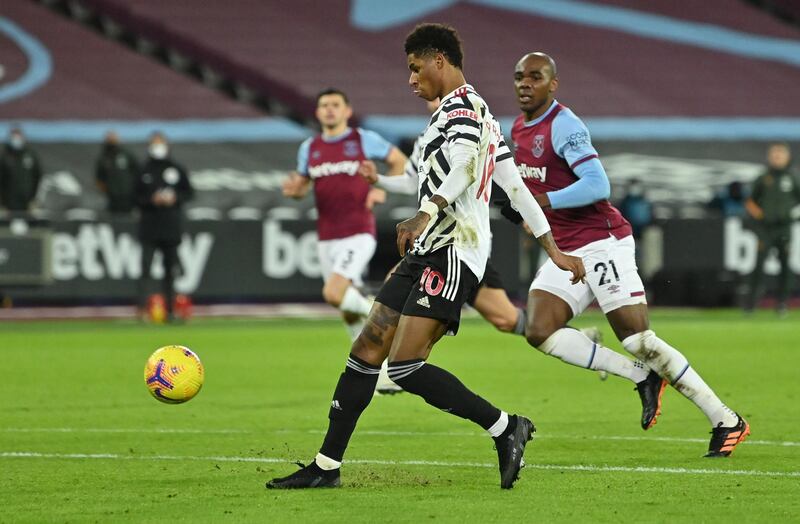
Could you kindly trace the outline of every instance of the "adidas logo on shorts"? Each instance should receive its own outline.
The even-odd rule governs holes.
[[[428,296],[423,296],[423,297],[418,300],[417,299],[417,304],[422,306],[426,308],[430,308],[430,304],[429,301]]]

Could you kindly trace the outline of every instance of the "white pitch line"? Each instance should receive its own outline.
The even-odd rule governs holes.
[[[646,442],[653,441],[684,443],[707,443],[709,438],[697,438],[633,436],[571,435],[547,434],[536,433],[537,440],[543,438],[559,440],[636,441]],[[461,432],[425,432],[403,431],[363,430],[356,433],[360,435],[385,436],[468,436],[483,437],[487,433],[465,431]],[[788,441],[755,440],[748,439],[742,443],[746,444],[785,447],[800,447],[800,442]],[[306,433],[317,434],[325,434],[324,430],[307,430]],[[279,430],[278,433],[290,433],[296,431],[288,430]]]
[[[524,468],[543,470],[594,472],[656,473],[669,474],[706,475],[758,476],[775,477],[800,477],[800,471],[778,471],[738,470],[647,467],[637,467],[602,465],[577,465],[535,464],[527,463]],[[107,453],[90,454],[68,453],[45,453],[21,451],[11,452],[0,452],[0,458],[82,459],[121,460],[235,462],[260,463],[282,463],[289,464],[289,460],[283,458],[261,457],[212,456],[181,456],[167,455],[137,456]],[[496,468],[496,464],[484,463],[411,460],[387,460],[357,459],[345,461],[349,464],[374,465],[386,465]]]
[[[122,433],[205,434],[257,434],[263,432],[234,429],[206,429],[152,428],[0,428],[0,433],[99,433]],[[707,438],[660,437],[652,436],[574,435],[542,434],[537,432],[536,439],[572,440],[621,441],[644,442],[652,441],[678,443],[702,443],[709,442]],[[371,436],[411,436],[430,437],[434,436],[455,437],[484,437],[486,433],[470,431],[435,432],[372,430],[362,430],[357,434]],[[800,447],[800,442],[747,439],[743,444],[780,447]],[[294,433],[325,434],[324,430],[292,430],[285,429],[264,431],[263,433],[275,433],[279,434]]]
[[[104,433],[153,433],[176,434],[240,434],[249,433],[248,431],[231,429],[222,429],[218,430],[166,428],[0,428],[0,432],[21,433]]]

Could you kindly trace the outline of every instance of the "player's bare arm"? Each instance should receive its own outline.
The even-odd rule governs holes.
[[[404,172],[405,166],[408,159],[405,154],[400,151],[397,147],[392,147],[385,161],[388,166],[387,176],[393,176],[402,175]]]
[[[555,265],[561,269],[572,273],[571,283],[574,284],[585,281],[586,271],[581,258],[566,254],[560,251],[556,244],[551,232],[550,232],[536,238],[541,246],[552,260]]]

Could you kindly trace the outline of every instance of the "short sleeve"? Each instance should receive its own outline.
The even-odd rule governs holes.
[[[296,171],[303,176],[308,176],[308,165],[310,145],[313,138],[308,138],[301,144],[298,150],[297,157],[297,164]]]
[[[388,156],[394,144],[392,144],[377,133],[370,130],[359,129],[361,140],[363,153],[367,158],[375,160],[385,160]]]
[[[584,123],[568,109],[564,109],[554,118],[551,133],[554,151],[561,157],[565,159],[572,170],[578,165],[593,158],[597,158],[598,154],[591,141],[590,133]]]

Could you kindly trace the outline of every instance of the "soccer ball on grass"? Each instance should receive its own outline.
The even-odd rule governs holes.
[[[172,404],[184,403],[194,397],[201,389],[204,379],[204,368],[198,356],[193,352],[184,346],[170,345],[158,349],[147,360],[144,371],[144,377],[146,385],[151,394],[159,401]]]

